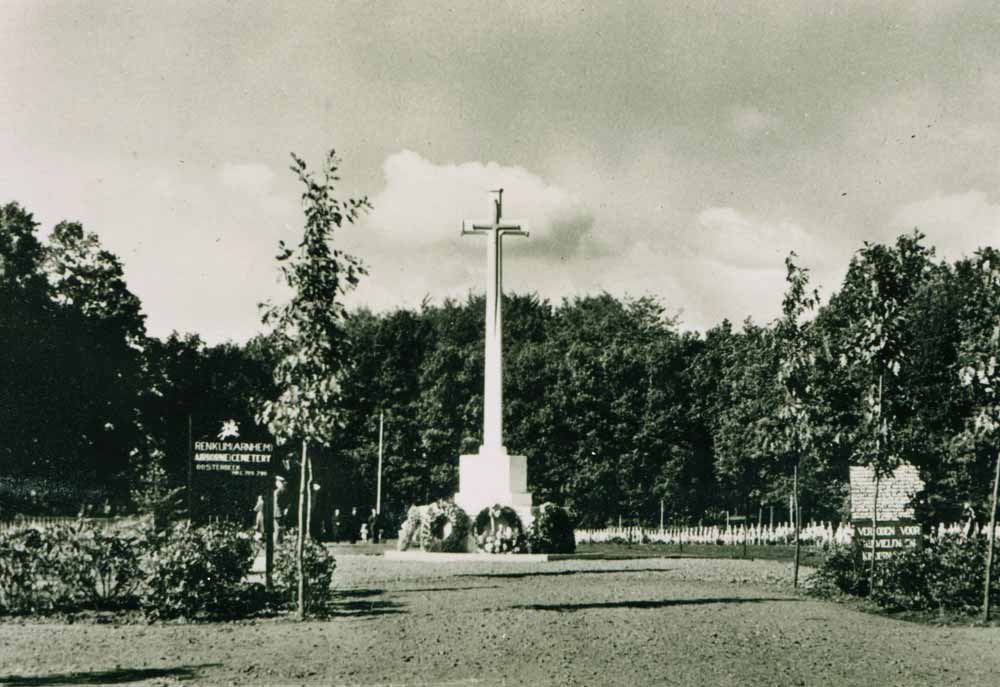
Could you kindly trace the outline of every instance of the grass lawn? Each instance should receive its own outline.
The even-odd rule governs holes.
[[[577,547],[577,554],[600,554],[612,558],[674,557],[679,556],[697,558],[714,558],[735,559],[744,558],[756,560],[793,561],[795,547],[779,545],[747,546],[744,553],[744,548],[740,546],[701,544],[686,544],[682,546],[673,544],[582,544]],[[816,566],[823,560],[824,552],[818,548],[800,547],[800,564],[804,566]]]
[[[687,544],[683,546],[662,544],[612,544],[583,544],[577,547],[577,553],[583,556],[599,556],[610,559],[618,559],[675,557],[740,559],[744,557],[744,550],[742,546]],[[379,555],[388,550],[396,550],[397,541],[392,539],[376,544],[359,542],[354,544],[346,543],[332,543],[326,544],[335,555]],[[794,547],[773,545],[763,546],[749,545],[746,549],[746,558],[756,560],[793,561]],[[802,546],[800,552],[800,563],[804,566],[817,566],[823,559],[824,551]]]

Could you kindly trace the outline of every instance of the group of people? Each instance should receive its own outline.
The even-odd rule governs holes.
[[[382,539],[383,520],[374,507],[367,518],[363,518],[355,507],[348,513],[341,514],[340,509],[335,509],[330,522],[327,539],[331,541],[340,542],[346,541],[353,544],[359,541],[378,543]]]
[[[383,517],[373,508],[367,518],[358,513],[358,507],[353,507],[349,513],[341,513],[341,509],[335,509],[330,513],[323,513],[326,509],[314,506],[310,515],[309,529],[312,537],[321,541],[344,542],[355,543],[359,541],[377,543],[381,541],[385,527]],[[296,504],[284,478],[278,475],[275,480],[275,486],[273,492],[273,529],[275,543],[280,542],[285,531],[296,526],[295,520]],[[265,529],[265,506],[264,495],[258,495],[254,508],[255,529],[262,537]],[[313,489],[318,493],[320,485],[314,484]],[[314,503],[319,500],[314,493]]]

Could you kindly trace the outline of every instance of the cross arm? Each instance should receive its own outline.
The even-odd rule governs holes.
[[[461,235],[474,235],[487,234],[492,228],[492,226],[476,224],[477,223],[468,223],[463,220],[461,232]]]
[[[498,224],[467,222],[463,222],[461,235],[487,234],[492,231],[496,231],[501,235],[511,235],[529,237],[529,232],[521,229],[520,225],[512,224]]]
[[[506,236],[508,235],[528,237],[530,235],[528,231],[522,230],[519,228],[511,228],[499,227],[498,230],[501,235]]]

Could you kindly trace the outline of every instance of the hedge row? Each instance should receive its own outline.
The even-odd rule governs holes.
[[[985,560],[988,540],[984,535],[966,538],[950,535],[940,539],[925,539],[920,548],[902,549],[890,557],[877,562],[874,583],[870,578],[870,561],[864,561],[862,553],[865,543],[857,540],[852,546],[834,547],[809,580],[810,592],[820,596],[844,595],[869,598],[881,607],[893,611],[930,611],[974,614],[982,609]],[[991,604],[1000,605],[1000,573],[994,565],[991,576]]]
[[[251,535],[221,523],[196,528],[184,523],[158,531],[151,528],[111,534],[83,522],[77,525],[22,530],[0,535],[0,613],[35,614],[60,611],[140,609],[149,619],[225,617],[243,616],[263,609],[270,602],[261,584],[248,582],[257,547]],[[329,597],[331,576],[336,562],[322,547],[311,542],[306,546],[307,598],[314,609],[324,604]],[[291,535],[276,550],[275,576],[276,601],[293,601],[296,591],[295,540]]]

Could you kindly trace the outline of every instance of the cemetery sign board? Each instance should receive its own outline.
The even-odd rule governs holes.
[[[878,484],[876,548],[876,558],[887,558],[900,548],[919,545],[921,540],[921,529],[916,521],[912,503],[914,498],[924,485],[915,466],[903,463],[892,474],[882,477]],[[868,466],[850,466],[851,517],[855,538],[865,543],[863,547],[863,557],[870,561],[872,553],[869,545],[872,535],[872,517],[875,504],[875,477],[873,469]]]
[[[251,420],[235,415],[193,415],[190,424],[190,480],[192,516],[200,522],[212,517],[236,521],[246,527],[254,524],[259,496],[264,504],[269,503],[275,472],[274,441],[266,431]]]

